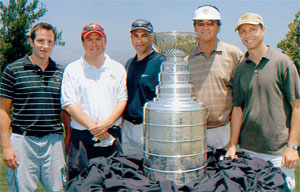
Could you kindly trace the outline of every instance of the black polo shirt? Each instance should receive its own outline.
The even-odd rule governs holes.
[[[133,122],[134,124],[138,124],[143,122],[143,108],[145,103],[152,100],[156,95],[156,86],[159,82],[159,78],[158,76],[161,69],[161,65],[163,61],[166,61],[166,57],[154,51],[146,57],[140,61],[137,60],[137,56],[128,60],[126,64],[127,75],[127,79],[128,99],[126,108],[124,114],[124,118],[129,121]]]
[[[60,119],[61,106],[60,105],[60,90],[62,77],[63,67],[56,64],[51,58],[48,66],[44,71],[37,65],[32,64],[28,56],[24,57],[8,65],[3,72],[1,80],[0,97],[4,97],[12,100],[13,110],[13,115],[11,125],[12,129],[20,129],[29,131],[50,132],[63,132]]]

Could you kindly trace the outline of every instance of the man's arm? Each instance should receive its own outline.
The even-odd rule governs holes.
[[[19,163],[19,161],[14,150],[11,145],[10,140],[10,125],[11,121],[10,116],[10,111],[12,103],[12,99],[4,98],[5,97],[0,97],[0,136],[2,151],[2,158],[4,162],[8,167],[12,169],[16,169],[16,168]]]
[[[121,101],[117,103],[109,117],[106,120],[102,121],[96,121],[96,122],[89,118],[86,113],[83,112],[81,108],[77,105],[75,104],[71,104],[64,107],[64,108],[71,116],[75,121],[84,127],[85,127],[96,137],[101,140],[105,140],[110,136],[108,135],[107,131],[113,124],[122,114],[125,109],[127,102],[128,101]]]
[[[107,130],[111,127],[112,127],[114,123],[123,113],[126,107],[127,101],[122,101],[118,102],[111,113],[108,118],[103,121],[96,121],[96,125],[92,127],[89,129],[90,131],[93,135],[101,140],[107,139],[108,135],[107,135],[103,133],[107,133]]]
[[[227,151],[225,155],[225,157],[231,157],[232,159],[236,158],[236,146],[238,142],[239,137],[242,124],[243,113],[241,107],[233,107],[233,110],[231,115],[230,130],[230,137],[229,146]]]
[[[70,122],[71,120],[69,114],[64,110],[62,110],[61,113],[62,122],[64,127],[65,135],[64,141],[65,143],[65,149],[67,155],[69,151],[70,140],[71,136],[71,129]]]
[[[292,108],[293,108],[291,124],[291,128],[289,136],[288,144],[293,145],[298,145],[300,134],[300,98],[291,102]],[[281,166],[283,166],[289,168],[295,168],[299,159],[298,152],[298,151],[291,148],[287,147],[284,152],[282,158]]]
[[[96,124],[96,122],[89,118],[87,114],[81,109],[79,105],[75,104],[69,104],[71,105],[64,106],[64,108],[72,118],[74,120],[82,126],[88,129]]]

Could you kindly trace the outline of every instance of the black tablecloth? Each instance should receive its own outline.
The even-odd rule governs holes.
[[[238,158],[233,160],[228,158],[224,160],[219,160],[220,156],[225,154],[224,150],[207,151],[207,173],[209,177],[206,181],[202,182],[198,181],[192,182],[185,185],[176,185],[174,182],[166,180],[153,182],[143,175],[143,157],[138,155],[125,156],[119,153],[116,153],[110,157],[106,158],[102,157],[92,159],[88,162],[78,164],[78,169],[84,170],[80,174],[68,183],[67,187],[67,191],[89,192],[108,191],[164,191],[168,192],[173,191],[214,191],[218,192],[225,191],[234,192],[245,191],[249,192],[260,191],[289,191],[285,181],[285,177],[280,168],[273,167],[272,163],[256,158],[252,158],[247,154],[243,152],[237,153]]]

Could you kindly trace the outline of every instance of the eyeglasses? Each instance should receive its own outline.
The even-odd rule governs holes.
[[[96,25],[91,25],[86,27],[82,30],[89,31],[94,30],[98,31],[102,31],[105,29],[101,27]]]
[[[209,20],[206,22],[203,20],[197,20],[196,23],[197,26],[201,26],[201,27],[205,25],[206,24],[208,26],[214,26],[216,22],[217,24],[217,21],[213,20]]]

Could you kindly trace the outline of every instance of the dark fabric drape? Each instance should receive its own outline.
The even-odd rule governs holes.
[[[147,191],[151,192],[158,191],[172,192],[173,191],[192,191],[207,192],[211,191],[216,192],[240,192],[252,192],[256,191],[285,192],[289,190],[285,181],[285,176],[280,168],[276,168],[272,164],[261,159],[249,157],[248,153],[241,152],[237,152],[238,158],[233,160],[231,159],[219,160],[227,151],[221,150],[207,152],[207,171],[208,179],[202,182],[198,181],[192,182],[185,185],[176,185],[174,182],[166,180],[153,182],[143,175],[143,157],[137,155],[125,156],[117,153],[107,158],[101,157],[92,159],[84,165],[80,165],[83,170],[79,175],[69,182],[66,191],[79,192],[122,191]]]

